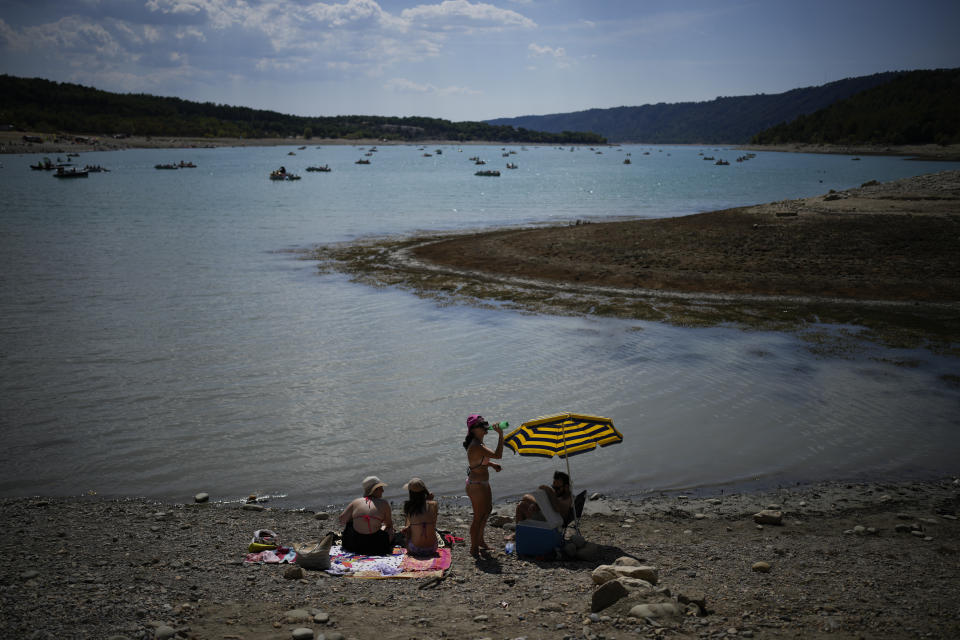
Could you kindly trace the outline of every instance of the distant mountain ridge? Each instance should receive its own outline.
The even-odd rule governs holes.
[[[794,89],[783,93],[733,97],[719,97],[711,101],[651,104],[640,106],[629,106],[536,116],[491,119],[485,122],[497,126],[508,126],[557,133],[565,131],[589,131],[600,135],[612,142],[715,144],[745,144],[757,134],[776,125],[794,120],[800,116],[812,113],[862,92],[886,83],[907,72],[885,72],[872,75],[843,79],[819,86]]]

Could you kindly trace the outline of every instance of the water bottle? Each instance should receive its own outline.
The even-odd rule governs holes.
[[[505,553],[510,554],[514,552],[515,548],[515,544],[512,540],[505,545]]]
[[[489,431],[493,430],[493,427],[499,425],[502,430],[506,430],[509,426],[509,422],[505,421],[501,421],[498,423],[494,423],[493,425],[489,425],[487,426],[487,430]]]

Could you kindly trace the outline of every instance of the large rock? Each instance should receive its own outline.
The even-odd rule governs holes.
[[[600,611],[614,604],[621,599],[627,596],[629,592],[627,588],[618,580],[611,580],[602,584],[593,593],[591,605],[591,611],[596,612]]]
[[[630,609],[629,615],[638,618],[678,618],[683,615],[683,611],[677,603],[673,602],[666,602],[662,603],[639,604]]]
[[[619,577],[616,581],[623,585],[628,591],[632,593],[636,592],[651,593],[655,591],[655,587],[648,581],[636,578],[624,577]]]
[[[765,509],[753,515],[753,519],[757,524],[766,525],[782,525],[782,521],[783,515],[781,511]]]
[[[304,569],[299,566],[292,565],[285,568],[283,572],[283,576],[285,579],[292,580],[300,579],[305,577]]]
[[[615,565],[600,565],[593,571],[592,576],[593,582],[599,585],[623,577],[644,580],[652,585],[656,585],[658,581],[658,571],[655,567],[645,566],[641,566]]]
[[[286,622],[291,624],[304,623],[309,623],[313,621],[313,617],[310,612],[304,609],[294,609],[286,612],[284,616]]]

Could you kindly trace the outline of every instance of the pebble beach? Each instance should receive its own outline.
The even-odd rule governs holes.
[[[248,504],[207,502],[160,503],[142,499],[106,499],[95,497],[2,499],[6,527],[2,543],[7,562],[0,573],[2,608],[0,635],[5,638],[214,639],[361,638],[954,638],[960,636],[960,524],[960,479],[897,483],[829,483],[744,493],[676,493],[629,499],[594,494],[587,500],[580,528],[582,540],[569,528],[566,550],[555,557],[531,558],[504,552],[511,532],[513,503],[497,503],[487,536],[495,551],[475,561],[462,543],[453,546],[453,564],[442,580],[348,578],[286,565],[244,564],[246,548],[255,529],[272,529],[288,542],[314,540],[335,527],[338,510],[274,508],[269,501]],[[442,497],[439,527],[466,538],[471,515],[461,496]]]

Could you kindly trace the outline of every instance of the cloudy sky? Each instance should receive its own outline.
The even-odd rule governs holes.
[[[960,67],[960,0],[497,0],[339,0],[0,0],[0,73],[77,83],[111,91],[145,93],[259,108],[300,115],[422,115],[459,121],[663,102],[708,100],[721,96],[773,93],[886,70]]]

